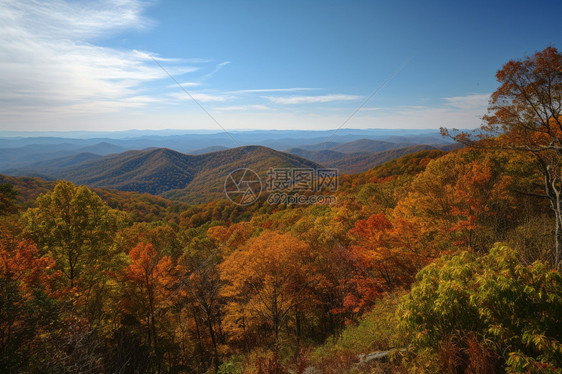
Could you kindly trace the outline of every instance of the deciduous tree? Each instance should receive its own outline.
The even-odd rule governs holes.
[[[552,259],[555,266],[560,267],[562,263],[562,55],[556,48],[549,47],[521,60],[510,60],[495,74],[500,86],[491,96],[488,113],[484,118],[485,123],[477,134],[461,133],[454,136],[457,140],[465,144],[488,148],[501,148],[530,154],[535,158],[537,167],[543,177],[544,197],[549,198],[556,220],[556,238]],[[443,129],[444,134],[450,134],[447,130]]]
[[[174,289],[176,278],[174,274],[174,265],[169,257],[159,255],[151,244],[140,243],[130,251],[129,256],[132,263],[124,270],[125,290],[124,306],[127,312],[136,317],[145,326],[149,345],[153,348],[156,355],[156,363],[160,362],[163,353],[159,346],[159,322],[157,316],[163,316],[172,303],[170,292]]]
[[[57,268],[61,270],[68,281],[68,286],[72,288],[76,285],[78,280],[89,281],[101,272],[107,271],[107,265],[115,253],[112,250],[113,237],[120,223],[120,216],[117,212],[110,209],[96,194],[84,186],[76,186],[70,182],[64,181],[59,181],[52,192],[44,194],[37,198],[37,207],[29,209],[23,217],[26,235],[36,242],[41,253],[51,255],[56,262]]]
[[[220,266],[221,276],[227,284],[223,289],[223,296],[228,297],[230,301],[227,309],[230,325],[237,330],[233,333],[243,335],[245,329],[256,328],[261,325],[268,326],[272,334],[274,345],[278,347],[281,329],[291,315],[291,311],[303,300],[303,296],[307,283],[307,274],[303,272],[303,259],[310,248],[305,243],[289,234],[282,234],[270,231],[266,231],[259,236],[250,240],[242,249],[231,254]]]
[[[0,242],[0,365],[2,371],[9,372],[16,372],[34,357],[38,356],[38,352],[33,352],[37,347],[36,343],[37,337],[48,332],[53,327],[58,325],[55,301],[50,296],[52,289],[52,283],[59,274],[54,271],[55,264],[52,258],[41,256],[34,244],[26,241],[19,242],[13,239],[2,238]]]

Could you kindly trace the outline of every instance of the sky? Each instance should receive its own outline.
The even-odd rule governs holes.
[[[24,0],[0,0],[0,131],[105,131],[139,129],[225,130],[244,129],[274,129],[401,128],[414,129],[479,127],[489,96],[497,87],[495,72],[511,59],[521,58],[549,46],[562,48],[561,1],[342,1],[152,0],[64,0],[46,1]]]

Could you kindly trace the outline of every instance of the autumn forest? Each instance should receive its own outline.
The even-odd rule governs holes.
[[[551,46],[537,53],[508,61],[497,73],[498,87],[491,97],[482,127],[475,131],[455,130],[453,124],[441,130],[443,137],[458,144],[448,149],[414,149],[361,173],[340,175],[335,204],[270,204],[263,195],[252,205],[235,205],[219,193],[195,201],[165,196],[21,176],[3,177],[0,187],[0,372],[11,373],[397,373],[558,373],[562,372],[562,77],[562,54]],[[159,175],[159,184],[182,184],[185,180],[170,181],[173,170]],[[276,153],[261,161],[264,167],[283,155]],[[210,173],[200,184],[214,189]],[[294,156],[290,162],[306,162]]]

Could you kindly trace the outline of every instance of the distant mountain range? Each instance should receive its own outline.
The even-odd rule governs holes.
[[[366,139],[361,139],[353,141],[342,143],[338,143],[326,149],[338,152],[347,153],[354,153],[365,152],[372,153],[386,151],[386,150],[400,148],[415,145],[420,143],[412,142],[391,142],[378,140]]]
[[[86,153],[98,155],[103,155],[124,152],[127,148],[105,142],[100,142],[95,144],[83,146],[70,142],[66,143],[42,144],[31,144],[13,148],[0,148],[0,171],[5,171],[10,169],[23,167],[37,162],[61,158],[69,156],[71,157],[81,153]]]
[[[209,146],[211,147],[207,147],[200,149],[198,149],[188,152],[188,154],[196,155],[208,153],[213,152],[221,151],[229,149],[229,147],[221,146]]]
[[[364,130],[342,129],[338,131],[234,131],[227,133],[164,131],[133,131],[117,133],[109,137],[110,133],[47,133],[54,136],[16,137],[1,137],[8,135],[15,135],[20,133],[0,132],[0,173],[10,169],[26,167],[36,162],[84,153],[103,155],[119,153],[129,150],[141,150],[149,148],[166,148],[188,154],[199,154],[248,145],[261,145],[281,151],[296,147],[308,150],[323,150],[341,144],[359,141],[359,144],[350,144],[351,149],[333,149],[346,153],[363,151],[359,145],[364,142],[368,152],[375,152],[368,140],[380,142],[378,151],[383,151],[384,143],[390,143],[387,149],[416,144],[441,145],[452,142],[442,137],[437,130],[388,130],[380,129]],[[91,137],[80,138],[70,136],[87,135]]]
[[[224,178],[233,170],[244,167],[252,169],[265,178],[267,169],[280,167],[299,168],[314,168],[323,167],[338,168],[341,174],[363,172],[392,159],[423,150],[436,149],[447,150],[458,146],[445,140],[435,131],[387,133],[380,129],[380,133],[360,133],[379,139],[363,138],[356,139],[358,135],[344,131],[340,134],[329,136],[324,132],[302,131],[264,131],[235,133],[236,137],[244,142],[253,139],[271,146],[257,145],[246,145],[230,148],[232,141],[225,133],[215,134],[203,133],[159,136],[152,135],[133,138],[97,139],[76,139],[48,137],[0,139],[0,165],[0,171],[8,175],[41,177],[47,180],[64,179],[94,187],[103,187],[126,191],[144,192],[187,202],[201,202],[223,193]],[[427,144],[419,144],[416,139],[428,140]],[[161,147],[164,143],[175,147]]]

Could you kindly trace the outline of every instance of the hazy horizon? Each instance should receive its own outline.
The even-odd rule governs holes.
[[[22,131],[12,131],[0,130],[0,138],[6,138],[19,137],[24,138],[31,137],[84,138],[95,137],[110,138],[114,137],[118,138],[128,136],[147,136],[151,135],[160,136],[187,135],[191,134],[206,135],[225,135],[228,133],[285,133],[289,134],[294,133],[308,133],[316,135],[324,134],[326,136],[345,135],[343,134],[370,135],[409,134],[434,133],[438,133],[440,129],[434,128],[417,129],[413,128],[400,128],[396,129],[388,128],[366,128],[362,129],[350,128],[316,129],[307,130],[291,129],[234,129],[225,131],[220,129],[219,130],[207,129],[181,129],[177,128],[157,129],[134,129],[107,131],[109,130],[88,130],[84,131],[76,130],[56,130],[36,131],[32,130]]]

